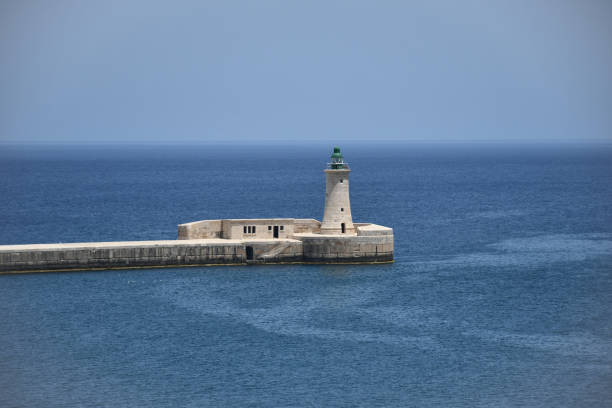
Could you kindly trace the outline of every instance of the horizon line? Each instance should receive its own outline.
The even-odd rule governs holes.
[[[488,144],[499,145],[503,144],[520,145],[612,145],[612,140],[604,139],[586,139],[582,140],[570,139],[502,139],[491,140],[475,139],[420,139],[402,140],[388,139],[366,140],[335,140],[320,139],[305,141],[299,141],[288,139],[230,140],[216,140],[198,141],[190,140],[168,141],[123,141],[119,140],[107,141],[0,141],[0,146],[209,146],[214,145],[218,146],[239,145],[249,146],[262,145],[276,145],[281,146],[298,145],[302,146],[309,145],[321,145],[325,144],[336,145],[374,145],[378,144],[393,145],[428,144]]]

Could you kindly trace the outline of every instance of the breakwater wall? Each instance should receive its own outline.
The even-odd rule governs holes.
[[[142,241],[54,244],[14,245],[0,246],[0,272],[50,271],[57,270],[76,270],[151,267],[163,267],[218,264],[237,264],[244,263],[246,258],[245,246],[239,241],[234,242],[226,240],[184,240],[178,241],[170,240],[168,241]]]
[[[393,239],[392,230],[383,231],[379,228],[371,231],[363,230],[359,236],[337,236],[310,234],[295,234],[293,239],[254,239],[248,240],[206,239],[80,243],[16,245],[0,245],[0,273],[8,273],[131,268],[197,266],[204,265],[234,265],[288,263],[358,263],[389,262],[393,260]]]

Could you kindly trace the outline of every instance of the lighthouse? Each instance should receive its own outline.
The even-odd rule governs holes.
[[[339,147],[334,147],[334,151],[327,169],[325,169],[326,181],[325,209],[321,226],[321,234],[355,234],[355,229],[352,220],[349,195],[349,176],[350,170],[348,164],[344,160]]]

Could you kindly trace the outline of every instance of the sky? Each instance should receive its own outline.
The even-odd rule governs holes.
[[[612,0],[531,0],[317,1],[257,1],[53,0],[0,0],[0,143],[254,143],[344,141],[364,142],[457,141],[612,141]]]

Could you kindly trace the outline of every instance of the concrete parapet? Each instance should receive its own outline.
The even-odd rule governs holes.
[[[170,266],[205,265],[210,264],[230,264],[245,263],[246,259],[245,247],[240,241],[220,240],[182,240],[178,241],[148,241],[54,244],[48,244],[0,246],[0,272],[71,270]]]
[[[376,224],[356,224],[357,236],[372,236],[389,235],[393,235],[393,229],[388,227],[381,226]]]
[[[321,222],[315,219],[295,219],[294,224],[294,233],[320,233],[321,227]]]
[[[181,240],[214,238],[223,238],[223,229],[222,220],[202,220],[178,225],[178,239]]]

